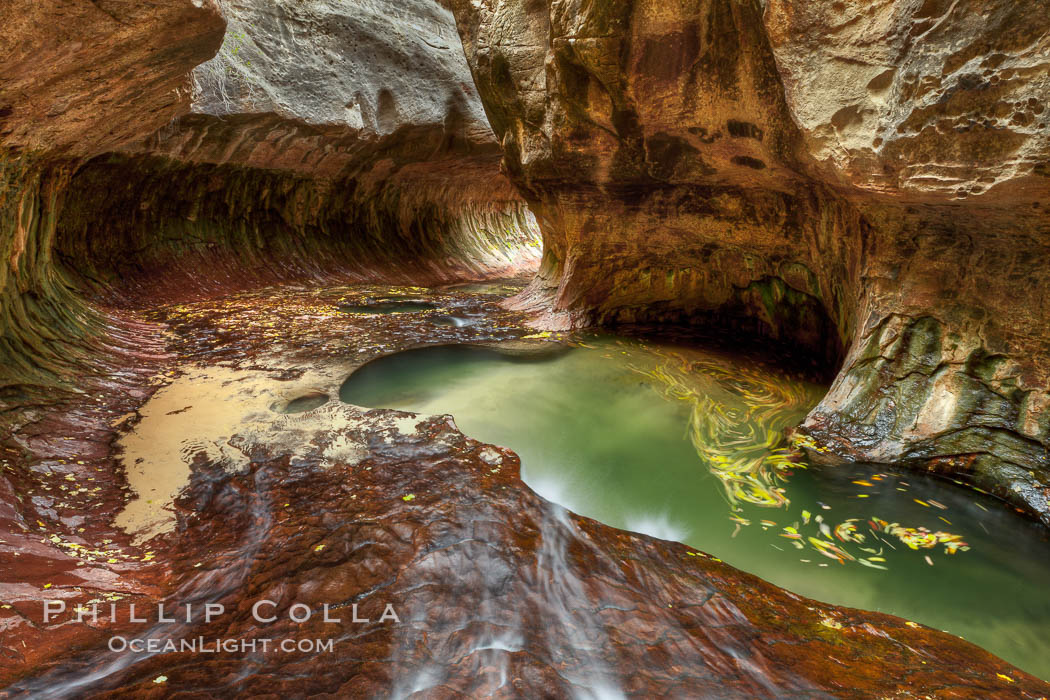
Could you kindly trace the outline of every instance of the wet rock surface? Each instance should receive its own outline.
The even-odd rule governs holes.
[[[1049,182],[1042,173],[1050,130],[1036,111],[1045,94],[1047,9],[1037,3],[813,3],[706,0],[669,6],[662,3],[461,2],[452,3],[469,63],[504,152],[504,167],[536,213],[544,235],[545,259],[539,277],[515,303],[552,328],[616,322],[679,321],[720,326],[806,346],[829,368],[842,367],[837,382],[801,429],[844,458],[873,462],[909,461],[916,467],[963,474],[1050,524],[1045,330],[1050,324],[1041,297],[1050,281],[1037,262],[1050,254]]]
[[[558,696],[616,690],[637,697],[875,697],[1040,697],[1048,686],[960,639],[895,618],[825,605],[789,594],[693,549],[580,519],[537,497],[520,482],[518,457],[504,449],[484,445],[461,434],[448,416],[428,417],[330,402],[311,411],[286,415],[266,410],[247,419],[225,444],[246,458],[234,470],[203,447],[187,456],[193,467],[187,486],[175,502],[176,530],[135,548],[110,524],[89,533],[113,539],[133,559],[128,565],[98,564],[120,583],[61,578],[50,564],[21,584],[34,591],[4,611],[5,697],[137,697],[151,694],[209,698],[216,694],[382,696]],[[220,366],[267,374],[275,385],[295,386],[308,365],[319,375],[310,385],[329,392],[353,368],[379,355],[428,343],[513,341],[521,347],[558,344],[531,338],[522,315],[501,310],[492,296],[450,291],[425,294],[442,308],[417,315],[345,315],[337,310],[342,302],[380,297],[420,298],[423,289],[343,288],[279,288],[164,308],[150,322],[167,325],[168,351],[155,364],[165,385],[192,366]],[[104,645],[111,636],[257,640],[255,651],[113,654]],[[45,625],[39,617],[43,598],[82,602],[119,595],[122,623],[77,624],[71,611]],[[180,621],[186,604],[221,603],[225,613],[207,621],[158,623],[151,603],[163,601]],[[262,639],[332,639],[335,651],[262,652]],[[22,517],[43,516],[39,539],[70,537],[70,525],[27,506]],[[426,317],[443,313],[478,316],[483,322],[469,328],[435,327]],[[107,415],[123,408],[104,400],[95,407],[51,411],[53,417]],[[150,611],[145,625],[126,624],[128,602]],[[260,599],[275,603],[262,611],[273,622],[256,623],[250,607]],[[300,624],[288,619],[293,605],[308,605],[312,619]],[[106,524],[121,498],[95,508]],[[18,652],[27,638],[51,658]],[[145,373],[125,377],[129,387],[149,387]],[[101,449],[98,462],[112,472],[114,455]],[[51,559],[77,560],[42,542]],[[399,619],[381,620],[389,604]],[[118,491],[120,481],[104,485],[107,495]]]
[[[928,110],[896,122],[910,78],[889,79],[888,115],[844,92],[831,127],[856,132],[857,122],[906,125],[876,156],[852,142],[828,156],[827,128],[803,79],[778,57],[814,26],[788,2],[702,2],[671,8],[655,3],[452,3],[494,140],[450,38],[452,17],[437,3],[219,3],[192,0],[72,3],[10,2],[0,12],[13,39],[0,50],[0,647],[0,697],[287,695],[551,695],[618,690],[637,696],[1042,697],[1047,685],[954,637],[892,618],[805,601],[680,545],[624,533],[565,513],[523,487],[513,454],[466,438],[447,419],[316,403],[363,361],[420,344],[522,340],[521,353],[537,346],[522,317],[480,291],[427,293],[441,307],[414,315],[347,315],[338,308],[396,291],[415,299],[425,290],[330,286],[376,280],[438,284],[528,270],[536,250],[534,221],[497,167],[499,158],[544,227],[545,268],[517,306],[547,310],[549,325],[694,319],[794,342],[826,364],[847,357],[833,391],[802,429],[842,456],[900,461],[969,476],[1046,518],[1046,283],[1045,132],[1027,95],[1039,94],[1040,45],[1017,47],[1046,17],[987,1],[988,67],[1007,87],[985,91],[954,64]],[[117,450],[151,416],[143,407],[179,381],[216,367],[206,379],[226,389],[245,377],[263,387],[245,415],[186,449],[186,477],[149,506],[168,520],[138,539],[118,525],[135,471]],[[331,638],[336,653],[112,654],[107,639],[150,635]],[[222,602],[228,614],[209,622],[132,624],[126,606],[158,604]],[[297,83],[281,68],[299,45],[318,84]],[[908,52],[891,31],[884,36],[926,80],[940,60]],[[120,606],[118,620],[71,621],[77,606]],[[871,182],[855,178],[872,158],[909,160]],[[274,601],[279,620],[260,628],[249,609],[261,597]],[[900,16],[922,25],[955,12],[929,4]],[[1022,115],[988,117],[996,91]],[[44,623],[41,608],[48,599],[66,603],[65,617]],[[960,148],[980,152],[973,169],[956,173]],[[314,609],[309,624],[287,621],[293,603]],[[326,624],[315,609],[326,602],[343,622]],[[190,402],[164,409],[174,418],[196,415]],[[378,621],[389,603],[401,621]]]

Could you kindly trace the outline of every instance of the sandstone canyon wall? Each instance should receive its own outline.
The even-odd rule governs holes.
[[[825,2],[736,0],[471,2],[452,3],[474,78],[504,152],[504,167],[534,209],[545,237],[542,273],[517,304],[543,312],[552,326],[671,320],[740,328],[803,346],[840,372],[828,396],[801,427],[802,440],[823,455],[875,462],[903,462],[971,478],[1050,524],[1048,372],[1050,313],[1041,300],[1050,286],[1049,129],[1044,105],[1050,93],[1050,6],[1035,2]]]
[[[50,384],[74,374],[80,340],[101,334],[102,324],[80,295],[125,305],[276,279],[305,279],[338,269],[343,276],[422,282],[480,274],[528,261],[534,242],[533,222],[518,194],[498,174],[499,149],[476,96],[449,11],[429,0],[400,4],[395,13],[386,3],[168,1],[152,7],[125,2],[97,4],[74,2],[7,4],[2,17],[18,38],[0,57],[0,126],[4,181],[2,242],[5,261],[2,338],[6,385]]]
[[[135,248],[137,266],[186,268],[186,259],[214,264],[216,243],[226,249],[224,282],[256,269],[298,277],[338,260],[376,276],[418,282],[504,266],[532,235],[530,220],[521,198],[498,173],[499,149],[472,84],[450,11],[429,0],[405,3],[369,2],[347,4],[325,0],[267,3],[226,0],[218,3],[229,25],[217,57],[193,70],[192,112],[143,141],[125,146],[121,153],[87,166],[74,184],[78,194],[60,227],[73,247],[98,246],[93,255],[149,291],[157,283],[120,266],[120,251]],[[108,236],[98,236],[97,221],[108,221]]]
[[[57,222],[73,173],[85,160],[147,136],[190,107],[190,70],[213,55],[221,43],[225,25],[214,8],[186,0],[166,0],[146,6],[135,3],[108,3],[106,8],[90,3],[72,2],[41,3],[30,0],[3,3],[0,19],[9,32],[0,55],[0,226],[0,345],[5,389],[26,382],[52,382],[71,371],[71,360],[83,352],[78,341],[100,329],[74,290],[69,271],[55,266],[54,247]]]
[[[261,363],[282,381],[321,361],[317,344],[358,362],[417,344],[416,336],[344,323],[328,300],[240,307],[221,294],[172,323],[147,321],[141,307],[271,281],[378,280],[427,284],[514,267],[535,240],[528,200],[544,229],[545,267],[519,305],[543,309],[554,325],[684,320],[736,328],[807,347],[819,363],[845,363],[832,392],[803,429],[827,449],[858,459],[911,460],[975,475],[1032,512],[1046,514],[1046,314],[1037,295],[1046,288],[1045,131],[1038,109],[1046,14],[988,2],[984,22],[966,26],[967,49],[950,33],[931,59],[906,40],[913,20],[936,34],[940,5],[816,3],[705,1],[403,0],[228,0],[8,0],[0,9],[10,40],[0,44],[0,516],[6,591],[22,608],[0,612],[1,681],[27,697],[268,694],[384,695],[390,693],[559,695],[591,689],[594,670],[641,669],[623,688],[639,696],[951,694],[974,697],[1039,697],[1044,684],[955,637],[899,619],[810,602],[685,547],[571,516],[524,487],[515,455],[468,439],[445,417],[420,418],[406,433],[404,414],[331,403],[310,417],[279,415],[262,430],[231,438],[251,461],[236,474],[198,449],[193,483],[179,496],[180,531],[139,550],[110,521],[128,499],[116,439],[160,384],[192,364]],[[142,603],[221,596],[234,615],[196,630],[213,637],[252,638],[249,598],[372,606],[382,595],[415,613],[405,626],[362,633],[347,620],[340,639],[354,645],[343,657],[279,655],[262,664],[194,653],[173,668],[166,654],[113,661],[102,624],[37,624],[24,610],[58,594],[73,604],[116,589]],[[988,58],[1016,111],[978,129],[953,107],[993,94],[971,80],[941,80],[921,117],[907,114],[913,93],[953,50]],[[74,558],[69,550],[106,537],[129,547],[130,559]],[[823,89],[840,62],[854,70],[832,96]],[[30,490],[49,480],[85,482],[45,496]],[[369,454],[332,465],[326,447]],[[815,34],[843,36],[833,53]],[[533,333],[508,324],[506,338]],[[453,34],[457,20],[470,66]]]

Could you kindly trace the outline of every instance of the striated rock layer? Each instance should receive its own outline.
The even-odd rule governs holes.
[[[1050,10],[1044,3],[981,2],[826,2],[734,0],[572,2],[455,2],[453,8],[482,100],[504,151],[504,168],[531,204],[543,230],[545,253],[541,274],[517,304],[544,312],[547,325],[677,320],[728,325],[811,348],[819,362],[842,367],[830,393],[800,429],[822,453],[871,462],[899,462],[967,476],[1050,524],[1049,312],[1042,299],[1050,285],[1050,231],[1047,116]]]
[[[74,374],[86,341],[105,332],[104,318],[83,303],[81,294],[109,303],[142,304],[154,293],[191,295],[285,279],[385,279],[426,283],[531,269],[537,256],[534,222],[517,192],[497,173],[500,152],[473,89],[449,10],[428,0],[408,3],[392,14],[386,4],[203,2],[199,0],[168,0],[153,8],[51,2],[4,9],[17,38],[0,57],[5,79],[0,85],[1,244],[5,259],[0,344],[6,386],[60,383]],[[43,30],[50,23],[63,26],[61,33]]]
[[[142,139],[190,107],[190,69],[213,55],[223,40],[224,23],[214,8],[189,0],[162,0],[148,5],[130,3],[43,2],[15,0],[0,7],[0,20],[9,31],[0,49],[0,253],[0,352],[3,369],[0,385],[6,389],[23,382],[52,383],[70,372],[73,360],[86,354],[79,341],[100,332],[103,322],[89,312],[73,288],[70,272],[55,265],[54,246],[57,221],[73,174],[82,162],[127,142]]]
[[[335,261],[367,277],[421,283],[483,275],[507,267],[529,268],[534,262],[534,225],[519,194],[498,174],[499,148],[472,83],[450,12],[431,0],[363,3],[219,0],[228,28],[218,56],[194,69],[192,111],[145,140],[122,147],[122,156],[92,163],[79,173],[60,229],[65,247],[101,246],[111,260],[123,250],[136,250],[135,264],[184,279],[188,258],[231,258],[223,288],[237,274],[249,280],[254,270],[279,268],[285,278],[301,279]],[[107,221],[107,236],[98,236],[98,221]]]

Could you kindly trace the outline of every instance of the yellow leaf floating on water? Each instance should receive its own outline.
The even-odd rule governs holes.
[[[409,494],[402,497],[402,500],[408,502],[414,500],[416,496],[413,494]]]
[[[523,339],[546,339],[551,338],[553,334],[549,331],[544,331],[539,333],[523,336]]]
[[[862,480],[855,480],[851,483],[867,487],[870,487],[874,485],[870,483],[870,482]]]
[[[931,506],[927,503],[921,500],[917,499],[912,499],[917,503],[925,507],[929,507]]]
[[[855,558],[829,541],[819,540],[813,537],[808,538],[810,543],[819,553],[828,558],[836,560],[841,564],[845,564],[845,560],[855,560]]]
[[[863,543],[865,539],[864,535],[859,533],[855,524],[858,521],[855,519],[850,519],[837,526],[835,530],[835,535],[840,541],[847,542]]]

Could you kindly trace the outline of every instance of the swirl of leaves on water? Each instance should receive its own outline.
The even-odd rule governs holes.
[[[723,485],[729,504],[734,507],[742,502],[764,507],[784,507],[790,503],[782,484],[790,469],[804,468],[800,453],[784,444],[783,431],[795,421],[807,398],[804,387],[793,383],[776,383],[755,370],[748,368],[727,367],[712,360],[674,358],[677,368],[669,364],[642,372],[658,384],[668,398],[686,402],[690,405],[689,437],[699,456]]]
[[[790,503],[786,487],[792,470],[806,468],[802,451],[786,443],[784,433],[808,407],[810,398],[802,382],[779,381],[757,368],[731,366],[711,358],[689,358],[649,348],[667,361],[652,369],[633,368],[650,379],[667,398],[689,404],[688,434],[700,459],[722,485],[732,512],[730,517],[738,527],[752,525],[750,520],[741,516],[743,503],[766,508],[786,508]],[[944,544],[946,554],[969,550],[960,535],[906,527],[871,517],[867,522],[871,537],[858,531],[859,519],[849,519],[833,527],[822,518],[802,510],[802,522],[784,527],[779,534],[799,549],[810,547],[820,554],[842,564],[852,560],[870,568],[885,569],[882,549],[865,545],[882,540],[880,535],[894,537],[913,550],[928,549]],[[816,527],[817,536],[804,536],[799,530],[806,526]],[[776,526],[776,522],[761,520],[764,530]],[[850,553],[851,545],[864,554]]]

